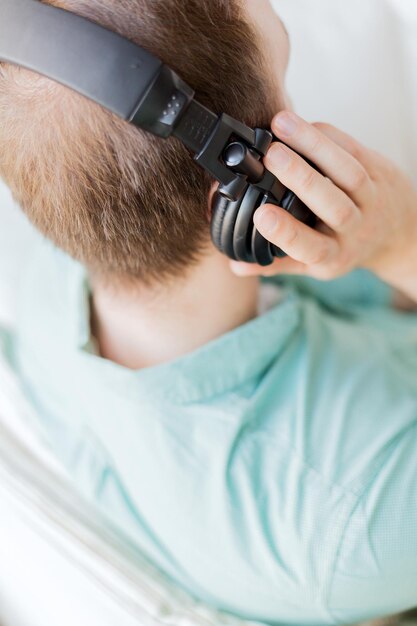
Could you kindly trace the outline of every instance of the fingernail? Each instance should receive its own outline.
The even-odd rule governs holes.
[[[262,209],[264,210],[259,210],[255,213],[254,220],[255,225],[258,229],[258,230],[264,234],[270,234],[274,233],[278,225],[279,221],[279,217],[273,209]]]
[[[294,134],[297,129],[298,125],[298,119],[288,113],[284,113],[286,114],[281,114],[276,117],[274,121],[275,126],[281,137],[282,136],[288,137]]]

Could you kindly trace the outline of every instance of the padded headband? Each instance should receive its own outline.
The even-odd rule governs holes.
[[[272,136],[268,131],[261,129],[254,130],[225,114],[217,115],[195,100],[193,90],[170,68],[153,55],[138,45],[90,20],[63,9],[57,8],[37,0],[0,0],[0,60],[17,65],[46,76],[85,96],[138,127],[162,138],[174,136],[180,140],[195,154],[195,161],[220,182],[219,193],[232,200],[237,200],[245,192],[248,182],[256,184],[261,191],[272,194],[279,199],[283,189],[272,175],[264,175],[264,168],[260,162],[271,142]],[[226,156],[230,142],[242,142],[238,161],[228,164]]]
[[[92,22],[67,11],[41,3],[37,0],[0,0],[0,59],[39,72],[71,88],[109,109],[125,120],[130,121],[161,70],[162,63],[149,53],[122,37]]]
[[[265,169],[262,161],[273,139],[272,133],[264,129],[252,129],[225,114],[217,115],[195,100],[193,90],[170,68],[143,48],[90,20],[37,0],[0,0],[0,61],[14,64],[46,76],[81,94],[138,127],[162,138],[175,137],[194,153],[194,160],[219,182],[218,199],[213,205],[212,238],[217,247],[232,258],[268,265],[282,253],[263,238],[253,226],[253,214],[260,203],[269,201],[285,208],[306,223],[313,218],[311,211],[270,172]]]
[[[18,65],[46,76],[74,90],[106,108],[125,120],[160,137],[169,137],[174,131],[185,111],[190,110],[191,125],[201,125],[200,118],[207,119],[207,136],[219,118],[197,103],[190,107],[194,97],[194,91],[180,79],[176,73],[149,52],[125,38],[92,21],[63,9],[44,4],[38,0],[0,0],[0,60]],[[199,152],[207,137],[205,133],[201,133],[198,141],[188,133],[188,137],[179,137],[195,152]]]

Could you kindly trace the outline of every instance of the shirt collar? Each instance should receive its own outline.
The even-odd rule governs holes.
[[[299,326],[300,314],[296,293],[290,288],[283,288],[283,298],[279,304],[266,313],[203,346],[198,350],[167,363],[137,371],[130,370],[98,356],[90,330],[90,288],[86,270],[76,263],[69,285],[71,333],[74,350],[79,358],[84,361],[86,375],[96,375],[107,381],[112,381],[116,388],[125,384],[141,395],[156,394],[176,403],[190,403],[202,401],[237,388],[245,383],[260,377],[273,363],[279,356]]]

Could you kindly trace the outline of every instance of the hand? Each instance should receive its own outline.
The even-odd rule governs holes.
[[[264,205],[254,214],[255,225],[264,236],[287,253],[287,258],[277,260],[268,268],[232,262],[232,269],[239,275],[301,274],[324,280],[336,278],[358,267],[370,269],[395,286],[401,287],[395,279],[395,272],[412,263],[417,277],[417,255],[414,251],[417,239],[417,193],[409,179],[387,159],[363,146],[349,136],[332,126],[319,123],[309,124],[291,112],[281,112],[272,121],[272,132],[287,146],[277,143],[272,145],[265,159],[265,165],[317,215],[320,225],[314,230],[299,222],[283,209],[272,205]],[[296,152],[308,158],[317,165],[322,175],[310,166]],[[417,284],[413,297],[417,297]]]

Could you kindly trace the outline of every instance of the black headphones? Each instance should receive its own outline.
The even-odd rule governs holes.
[[[213,205],[211,230],[213,242],[220,251],[233,259],[266,266],[285,254],[262,237],[254,227],[253,216],[258,207],[268,202],[284,208],[302,222],[313,226],[316,218],[294,193],[287,189],[261,163],[273,140],[273,135],[265,129],[252,129],[225,114],[217,115],[196,101],[194,91],[172,70],[143,48],[87,19],[36,0],[0,0],[0,61],[15,64],[44,75],[76,91],[138,127],[161,138],[176,137],[194,154],[194,160],[220,183]]]

